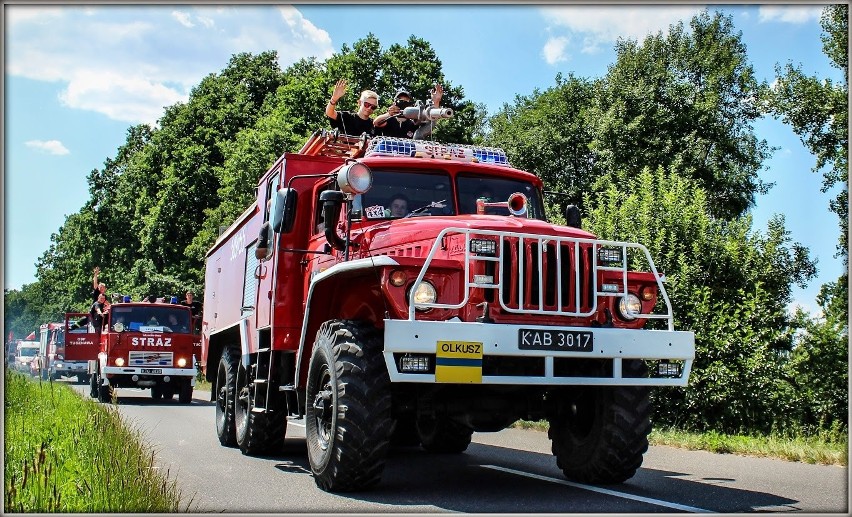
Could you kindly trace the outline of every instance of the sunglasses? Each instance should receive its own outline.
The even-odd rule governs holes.
[[[378,108],[378,105],[369,103],[370,102],[363,101],[362,103],[364,107],[369,109],[374,110]]]

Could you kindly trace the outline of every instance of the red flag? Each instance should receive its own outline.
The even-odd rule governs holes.
[[[23,340],[31,341],[36,339],[36,337],[34,331],[27,335],[26,338]]]

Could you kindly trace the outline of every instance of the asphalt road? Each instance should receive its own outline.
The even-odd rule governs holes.
[[[207,392],[195,392],[193,402],[186,406],[173,401],[153,401],[147,390],[118,389],[118,407],[127,422],[141,431],[145,440],[157,451],[158,465],[179,483],[184,505],[189,504],[191,511],[237,513],[432,513],[436,512],[509,513],[743,513],[748,512],[849,513],[849,477],[847,468],[685,450],[651,446],[638,473],[625,483],[604,487],[581,485],[565,480],[552,457],[546,432],[510,429],[495,433],[476,433],[466,453],[454,455],[427,454],[418,447],[392,449],[380,485],[372,491],[347,494],[329,494],[317,488],[311,476],[304,439],[304,425],[300,422],[289,423],[284,453],[275,456],[251,457],[242,455],[238,449],[221,447],[215,434],[214,409]],[[80,392],[88,397],[88,387],[78,386]]]

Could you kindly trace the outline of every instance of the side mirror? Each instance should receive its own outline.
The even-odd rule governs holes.
[[[566,223],[569,226],[577,228],[581,228],[581,216],[579,208],[575,204],[571,204],[566,206],[564,215]]]
[[[288,233],[292,230],[295,219],[297,200],[297,193],[294,189],[288,188],[281,188],[272,197],[271,202],[270,215],[271,227],[274,232],[279,233]]]
[[[325,235],[328,242],[331,246],[338,250],[344,250],[346,246],[344,241],[337,235],[337,228],[341,206],[345,199],[345,195],[342,191],[326,190],[320,194],[319,199],[323,206],[323,216],[325,223]]]

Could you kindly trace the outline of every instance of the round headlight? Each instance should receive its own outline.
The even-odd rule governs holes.
[[[434,304],[437,298],[437,293],[435,287],[427,281],[422,281],[418,286],[414,293],[414,300],[415,306],[421,304]],[[415,307],[418,309],[424,310],[428,308]]]
[[[372,184],[373,177],[371,169],[365,164],[358,162],[353,162],[339,169],[337,180],[340,190],[348,194],[362,194],[369,190]]]
[[[177,363],[178,367],[182,367],[181,368],[185,366],[187,362],[185,358],[181,358],[177,360]]]
[[[115,361],[116,366],[120,367],[124,366],[125,362],[123,358],[119,357],[120,358],[116,358]]]
[[[641,302],[637,296],[631,293],[629,293],[620,299],[618,306],[619,315],[626,320],[632,320],[636,319],[638,315],[642,313],[642,307]]]

